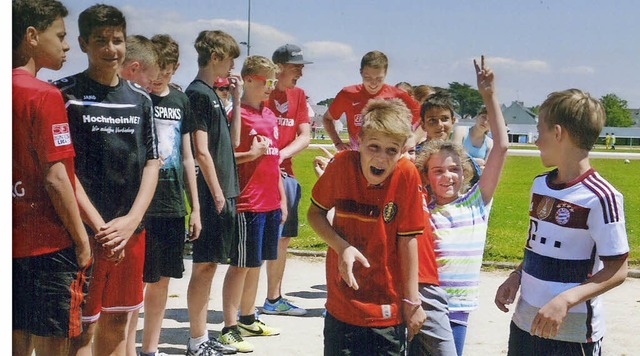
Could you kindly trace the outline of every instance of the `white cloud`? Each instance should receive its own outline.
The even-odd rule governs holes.
[[[551,69],[549,64],[544,61],[535,59],[529,60],[519,60],[511,58],[501,57],[489,57],[485,59],[488,65],[497,69],[500,68],[511,70],[539,73],[548,73]]]
[[[595,68],[594,68],[590,66],[583,65],[579,65],[577,66],[565,67],[559,70],[563,73],[574,74],[591,74],[595,73]]]
[[[305,43],[306,53],[310,59],[316,60],[321,59],[337,59],[343,61],[353,61],[356,57],[352,47],[344,43],[329,41],[314,41]]]

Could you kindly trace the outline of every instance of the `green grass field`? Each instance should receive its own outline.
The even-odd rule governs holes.
[[[495,197],[489,225],[485,261],[506,261],[513,262],[521,260],[523,255],[523,247],[527,236],[529,195],[532,181],[535,176],[546,170],[542,165],[538,157],[523,157],[509,156]],[[627,231],[631,248],[630,261],[634,267],[640,267],[640,183],[640,161],[634,161],[626,165],[621,159],[592,159],[591,164],[625,196],[625,211]],[[306,215],[310,202],[310,192],[317,179],[312,168],[313,157],[322,154],[320,150],[309,148],[294,158],[294,169],[303,189],[300,207],[300,229],[298,238],[292,239],[291,248],[310,250],[325,250],[326,245],[307,224]]]

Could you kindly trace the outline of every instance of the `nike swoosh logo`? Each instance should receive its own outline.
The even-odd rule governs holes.
[[[255,335],[261,335],[264,333],[263,329],[259,326],[257,326],[257,330],[252,329],[244,327],[245,326],[239,326],[241,327],[246,331],[251,333]]]
[[[351,104],[354,106],[356,106],[360,104],[360,102],[355,102]]]

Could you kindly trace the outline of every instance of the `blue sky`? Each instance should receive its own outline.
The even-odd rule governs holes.
[[[640,107],[640,48],[637,36],[640,32],[640,3],[633,1],[551,1],[547,0],[497,1],[439,1],[403,0],[399,1],[361,0],[251,0],[251,53],[270,57],[275,48],[285,43],[295,43],[303,48],[306,59],[315,62],[305,67],[305,75],[299,83],[314,103],[334,95],[344,86],[360,82],[359,61],[366,52],[376,49],[386,53],[391,61],[386,83],[394,84],[399,81],[440,86],[456,81],[475,85],[472,58],[485,54],[496,73],[500,101],[507,104],[519,99],[529,106],[540,104],[549,92],[575,87],[586,90],[598,97],[612,92],[629,101],[630,107]],[[167,32],[181,44],[181,66],[173,81],[185,86],[192,80],[197,70],[193,41],[199,31],[206,29],[221,29],[233,35],[239,42],[247,40],[248,0],[184,0],[113,0],[104,2],[122,9],[128,21],[128,34],[152,35]],[[66,19],[71,49],[68,61],[61,72],[42,71],[40,77],[54,79],[86,69],[86,58],[77,45],[77,15],[95,1],[74,0],[65,2],[71,13]],[[243,54],[235,63],[238,73],[246,54],[246,46],[242,46]]]

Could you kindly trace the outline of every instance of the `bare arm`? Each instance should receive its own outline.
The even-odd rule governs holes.
[[[231,82],[230,87],[232,98],[233,105],[232,110],[231,124],[230,133],[232,144],[234,149],[238,147],[240,143],[241,119],[241,98],[243,90],[243,84],[242,77],[236,74],[233,74],[229,77]]]
[[[460,145],[462,147],[463,143],[465,137],[468,132],[468,128],[466,127],[460,126],[456,126],[453,131],[451,141]]]
[[[505,123],[495,91],[495,77],[491,69],[485,66],[484,57],[483,55],[480,67],[474,59],[474,64],[477,75],[478,89],[486,106],[490,127],[494,137],[494,144],[485,164],[482,176],[480,178],[479,185],[483,199],[485,204],[491,201],[497,187],[507,155],[508,143],[508,137]]]
[[[628,272],[628,259],[618,260],[603,260],[603,269],[598,272],[581,284],[565,291],[554,298],[541,308],[532,323],[531,334],[546,338],[556,336],[560,327],[570,308],[602,294],[624,282]]]
[[[102,227],[96,235],[96,240],[104,246],[111,249],[114,253],[122,250],[141,222],[153,198],[159,177],[160,159],[152,159],[146,161],[137,195],[128,213],[124,216],[115,218]]]
[[[343,142],[339,136],[336,130],[334,122],[335,121],[328,109],[323,116],[323,125],[324,129],[327,133],[331,139],[335,146],[339,151],[350,149],[350,144]]]
[[[360,262],[365,267],[369,267],[368,261],[363,254],[336,233],[336,232],[330,224],[326,217],[328,212],[311,203],[307,216],[309,223],[314,230],[338,255],[340,260],[339,267],[339,272],[347,285],[356,290],[360,288],[353,274],[353,266],[356,261]]]
[[[255,160],[263,155],[267,152],[269,145],[268,141],[265,137],[260,135],[256,135],[253,139],[251,147],[249,151],[241,152],[234,152],[237,164],[241,164]]]
[[[426,317],[425,313],[421,306],[418,288],[418,260],[417,241],[414,235],[411,237],[397,237],[398,241],[398,258],[402,275],[403,285],[403,294],[402,311],[404,320],[409,332],[409,340],[418,333]]]
[[[46,164],[44,168],[45,174],[44,180],[45,184],[45,188],[53,204],[55,210],[72,239],[76,247],[76,256],[79,267],[84,268],[89,262],[91,255],[91,247],[87,233],[82,220],[72,185],[64,164],[61,160],[50,164]]]
[[[202,227],[200,213],[200,207],[198,195],[195,168],[195,164],[191,147],[191,138],[189,133],[182,135],[182,161],[184,173],[185,187],[191,208],[191,212],[189,218],[189,239],[194,240],[198,238]]]
[[[285,159],[294,157],[298,153],[307,148],[310,143],[310,135],[311,129],[309,123],[304,123],[299,125],[298,126],[297,133],[297,137],[287,146],[280,150],[280,159],[279,163],[282,163]]]
[[[220,183],[219,183],[214,163],[208,148],[208,135],[205,131],[199,130],[194,131],[194,144],[196,152],[196,158],[199,164],[201,173],[202,174],[213,197],[218,213],[222,212],[225,202],[225,198]]]
[[[279,179],[278,188],[280,193],[281,199],[281,222],[283,225],[286,221],[288,214],[287,199],[284,186],[283,179]]]

